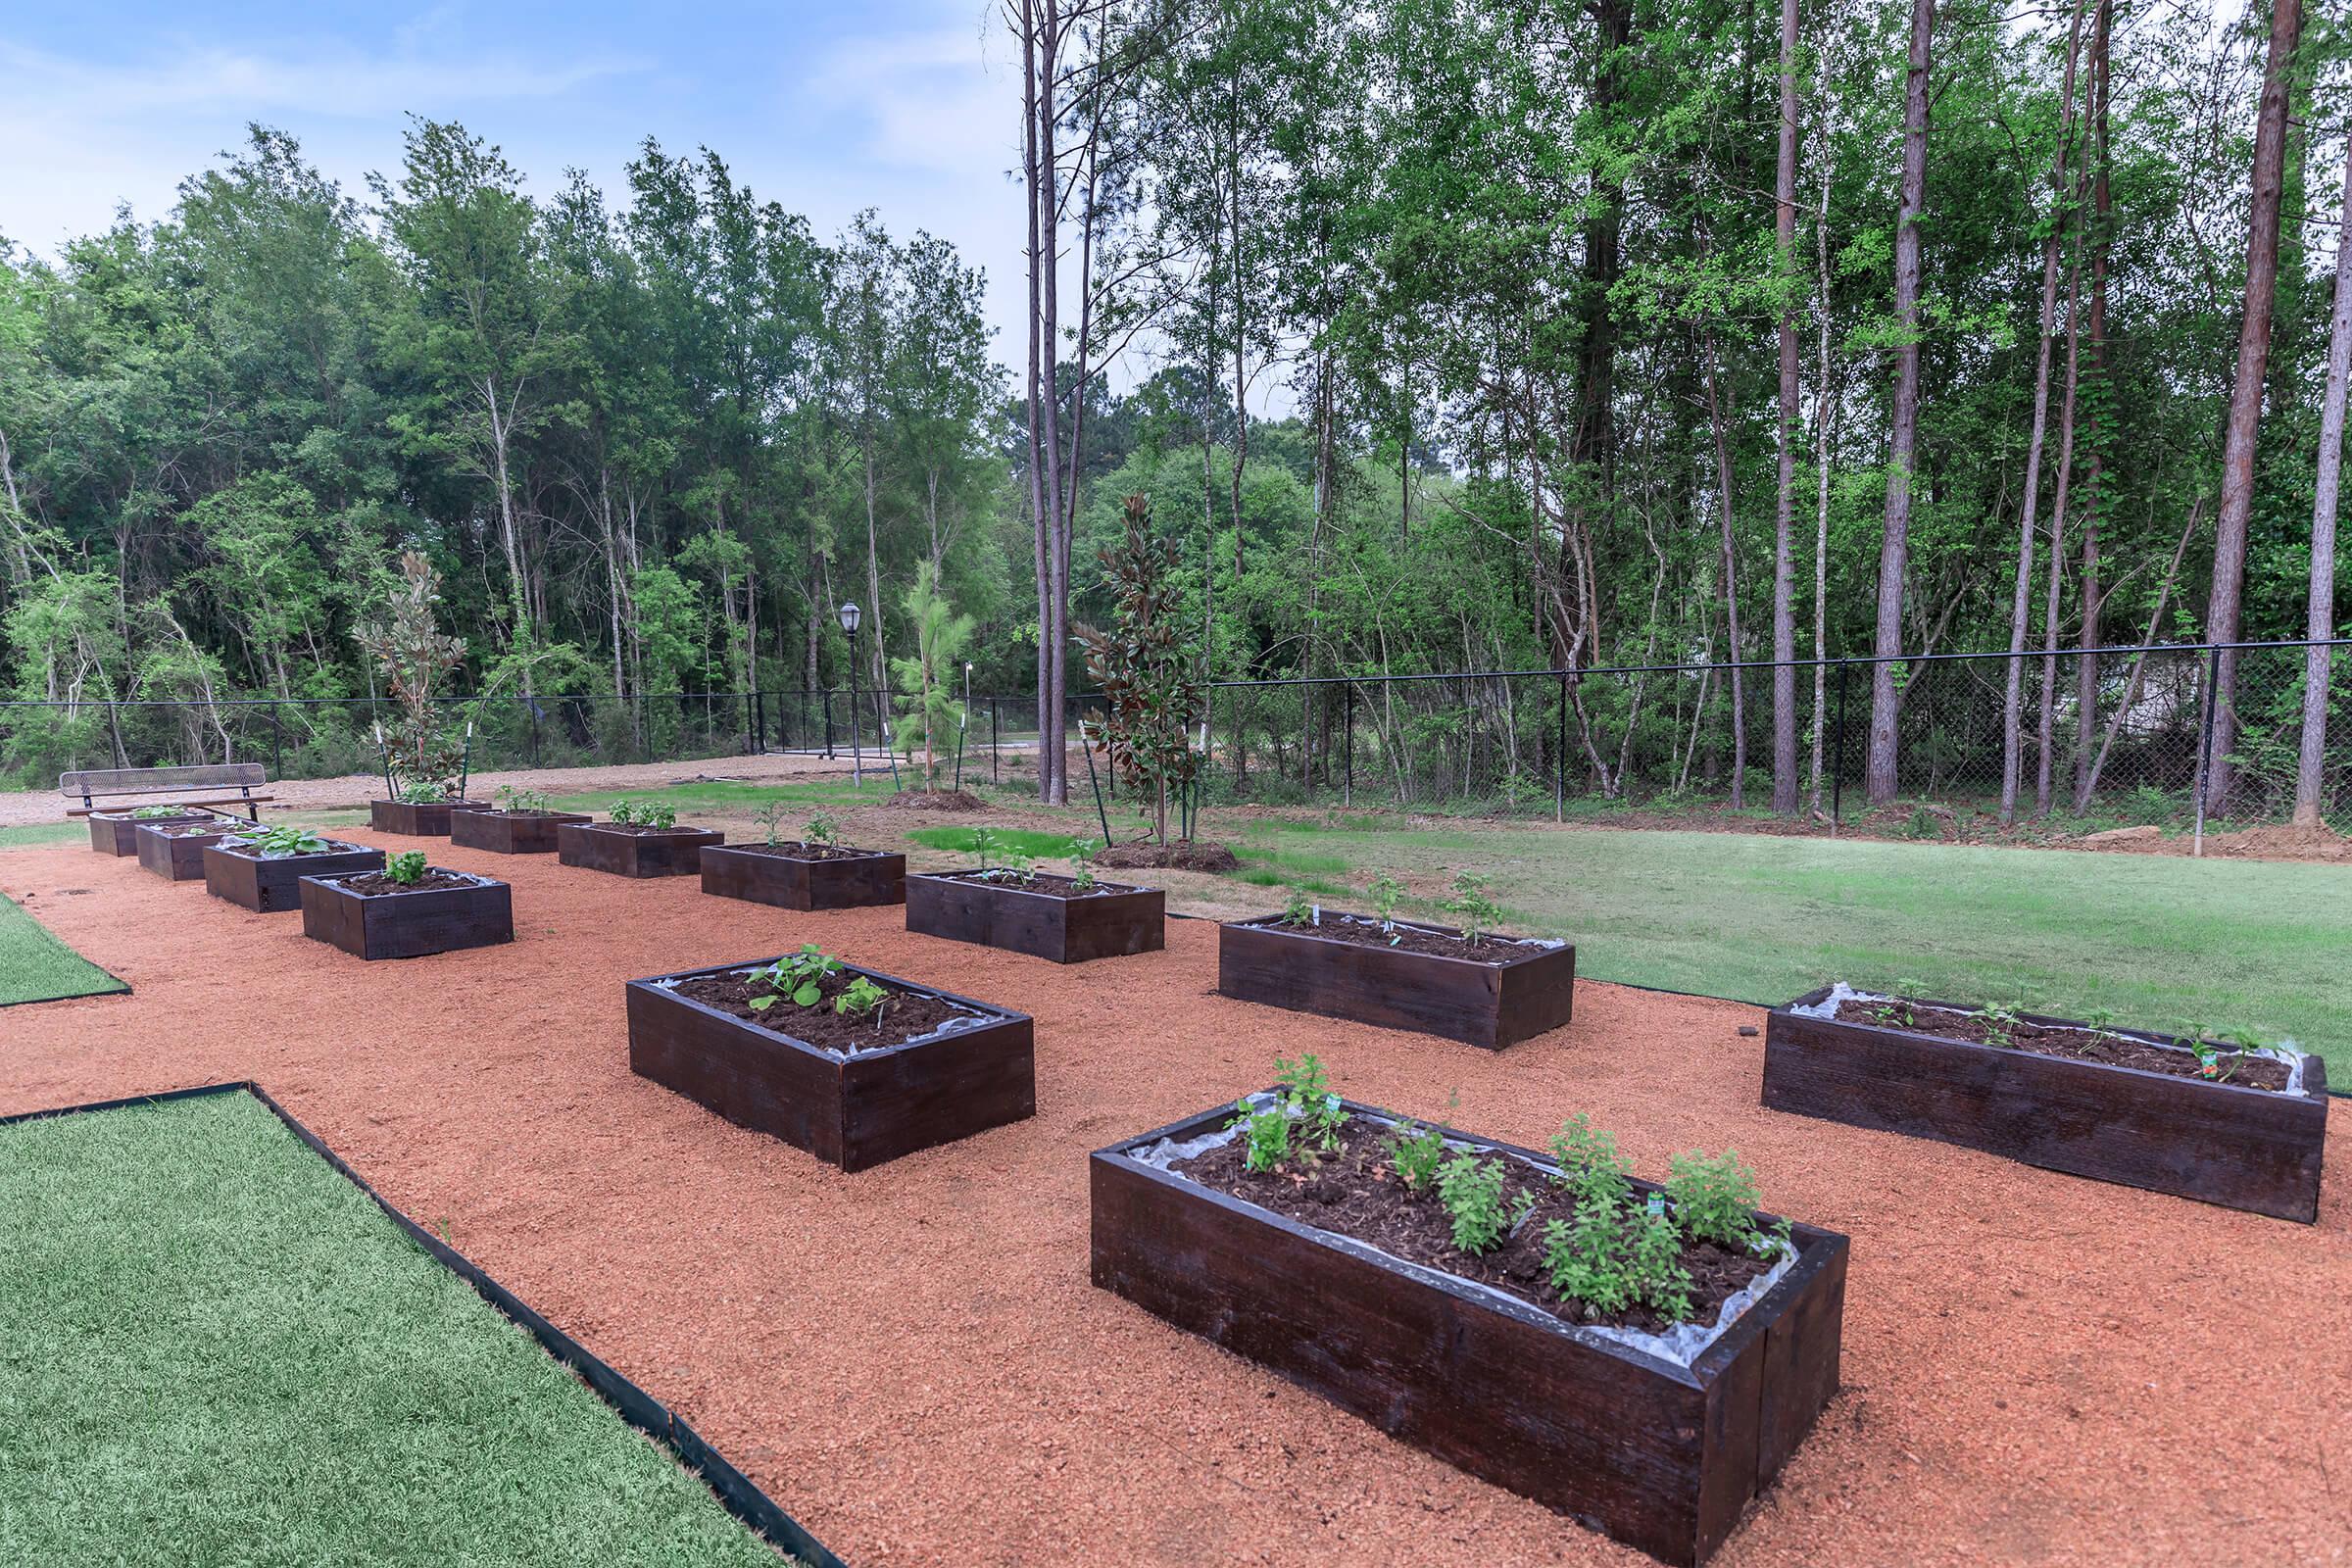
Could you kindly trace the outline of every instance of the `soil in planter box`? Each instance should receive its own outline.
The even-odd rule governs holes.
[[[1066,901],[1110,894],[1121,894],[1141,891],[1135,887],[1099,881],[1090,889],[1081,890],[1072,878],[1041,872],[1028,881],[993,876],[978,871],[938,873],[941,879],[974,883],[1062,899]]]
[[[482,886],[486,885],[480,878],[438,868],[429,868],[417,881],[403,884],[383,872],[365,872],[337,878],[336,886],[359,896],[368,897]]]
[[[1544,1231],[1552,1220],[1574,1223],[1574,1198],[1516,1160],[1494,1153],[1506,1170],[1503,1195],[1506,1209],[1514,1212],[1523,1192],[1538,1200],[1528,1217],[1487,1254],[1468,1254],[1453,1246],[1449,1217],[1435,1189],[1416,1195],[1399,1180],[1393,1165],[1388,1128],[1358,1115],[1340,1129],[1341,1150],[1310,1166],[1298,1163],[1258,1173],[1245,1167],[1246,1140],[1240,1136],[1173,1167],[1190,1179],[1297,1221],[1368,1244],[1400,1258],[1495,1288],[1574,1323],[1621,1327],[1661,1335],[1673,1325],[1645,1308],[1605,1314],[1580,1300],[1564,1299],[1552,1289],[1544,1262]],[[1712,1324],[1723,1301],[1769,1269],[1775,1261],[1722,1247],[1710,1241],[1686,1239],[1680,1262],[1690,1278],[1691,1322]]]
[[[859,849],[855,847],[816,845],[787,842],[774,844],[749,844],[726,846],[730,850],[740,853],[809,862],[878,858],[891,852]]]
[[[2194,1054],[2186,1050],[2156,1045],[2091,1028],[2057,1028],[2021,1021],[2011,1025],[2007,1047],[2034,1054],[2068,1057],[2189,1078],[2204,1077]],[[1900,1029],[1940,1039],[1989,1046],[1987,1020],[1982,1012],[1910,1004],[1897,999],[1884,1004],[1850,1000],[1839,1004],[1838,1022]],[[2289,1067],[2276,1060],[2228,1051],[2217,1059],[2221,1081],[2267,1091],[2283,1091],[2289,1080]]]
[[[607,821],[581,825],[594,827],[597,831],[649,837],[672,836],[707,831],[682,824],[666,828],[635,823],[618,823]]]
[[[1397,951],[1438,956],[1498,966],[1527,956],[1531,949],[1520,940],[1487,932],[1475,945],[1454,934],[1415,927],[1398,920],[1391,932],[1383,932],[1374,918],[1326,912],[1320,925],[1296,925],[1280,922],[1261,922],[1266,929]]]
[[[878,1024],[871,1014],[850,1017],[835,1011],[834,999],[859,976],[846,969],[820,981],[821,1001],[803,1008],[783,995],[763,1010],[751,1006],[753,998],[777,995],[765,981],[751,982],[745,975],[705,975],[684,980],[671,989],[678,995],[817,1048],[845,1054],[898,1045],[932,1034],[951,1021],[983,1016],[972,1009],[927,993],[901,990],[876,980],[889,994]]]

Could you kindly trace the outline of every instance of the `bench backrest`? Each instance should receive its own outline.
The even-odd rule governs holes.
[[[257,761],[176,766],[81,770],[60,773],[59,792],[63,796],[86,802],[100,795],[135,795],[230,788],[245,790],[267,783],[265,766]]]

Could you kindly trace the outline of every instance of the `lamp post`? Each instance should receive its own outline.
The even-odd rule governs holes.
[[[837,612],[839,621],[849,641],[849,667],[852,702],[852,736],[853,740],[854,787],[861,787],[861,713],[859,710],[857,677],[858,655],[856,641],[860,619],[860,609],[854,601],[844,603]]]

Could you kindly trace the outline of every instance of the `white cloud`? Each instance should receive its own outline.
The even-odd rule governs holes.
[[[980,26],[847,38],[832,45],[807,80],[813,102],[857,128],[864,156],[874,163],[942,175],[998,179],[1012,164],[1018,115],[1011,74],[992,65]]]

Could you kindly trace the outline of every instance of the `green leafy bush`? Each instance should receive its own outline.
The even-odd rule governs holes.
[[[749,977],[749,987],[754,993],[747,1004],[756,1011],[764,1011],[781,1000],[803,1008],[814,1006],[822,1000],[822,982],[842,969],[841,961],[814,944],[806,944],[799,953],[782,958]]]
[[[313,830],[289,825],[280,825],[247,832],[233,842],[246,846],[264,858],[275,858],[292,856],[324,853],[330,849],[329,842]]]
[[[1740,1160],[1736,1150],[1728,1150],[1713,1159],[1696,1151],[1674,1156],[1666,1188],[1677,1220],[1688,1235],[1739,1250],[1750,1250],[1761,1238],[1753,1213],[1761,1198],[1754,1171]]]
[[[1402,1120],[1393,1129],[1389,1142],[1394,1169],[1407,1190],[1417,1195],[1429,1192],[1435,1184],[1446,1155],[1446,1147],[1443,1135],[1435,1128]]]
[[[387,861],[385,874],[393,881],[404,886],[413,886],[421,881],[427,869],[427,858],[423,851],[410,851],[391,856]]]

